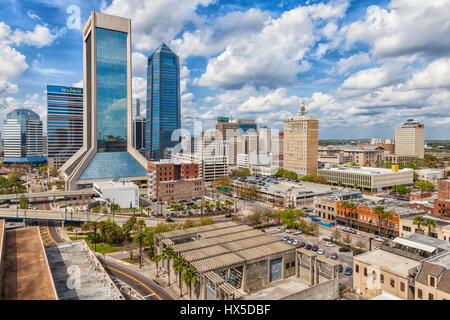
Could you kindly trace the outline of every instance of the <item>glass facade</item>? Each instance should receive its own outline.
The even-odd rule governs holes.
[[[177,55],[164,43],[148,58],[147,81],[147,115],[146,138],[146,156],[148,160],[158,160],[162,158],[165,149],[174,147],[179,141],[172,141],[172,133],[181,127],[180,96],[180,83],[179,60]]]
[[[79,180],[92,180],[109,178],[113,179],[115,178],[144,176],[148,175],[146,169],[139,164],[128,152],[103,152],[101,153],[96,153],[94,157],[89,164],[81,176]]]
[[[96,28],[97,68],[97,81],[96,85],[97,91],[97,152],[124,152],[127,148],[127,33],[100,28]]]
[[[63,165],[65,161],[78,151],[81,147],[83,143],[83,89],[68,87],[47,85],[47,99],[48,113],[47,130],[48,136],[47,140],[48,148],[48,158],[51,158],[54,167],[59,167]]]

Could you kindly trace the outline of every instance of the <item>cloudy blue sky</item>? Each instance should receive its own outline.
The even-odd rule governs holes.
[[[320,138],[393,138],[395,127],[409,117],[425,122],[426,139],[450,139],[450,0],[342,0],[326,1],[302,0],[260,1],[234,0],[140,0],[86,1],[46,0],[26,1],[0,0],[0,121],[5,118],[6,113],[17,107],[30,107],[46,119],[46,84],[82,86],[82,30],[92,10],[132,18],[133,64],[133,96],[146,100],[146,58],[163,40],[179,55],[181,63],[182,124],[189,128],[194,118],[203,120],[205,130],[214,125],[217,115],[256,120],[279,130],[285,118],[297,113],[301,99],[306,99],[307,110],[317,115],[320,121]]]

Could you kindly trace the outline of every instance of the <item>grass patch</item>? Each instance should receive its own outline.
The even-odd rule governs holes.
[[[101,253],[111,253],[121,251],[122,248],[120,247],[115,247],[105,243],[97,243],[95,247],[96,247],[96,252]],[[79,236],[77,237],[69,237],[71,241],[72,240],[74,241],[79,240],[83,240],[89,245],[90,249],[94,251],[94,244],[88,241],[87,238],[88,237]]]
[[[126,258],[122,258],[124,259],[119,259],[121,260],[128,263],[137,264],[139,263],[139,258],[132,258],[134,259]]]

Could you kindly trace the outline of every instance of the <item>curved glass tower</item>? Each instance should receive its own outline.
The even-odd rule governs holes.
[[[172,148],[179,142],[171,137],[176,129],[181,129],[180,94],[180,82],[179,59],[177,55],[163,42],[153,53],[148,59],[147,80],[147,115],[146,138],[146,156],[148,160],[157,160],[161,159],[168,149]]]
[[[84,40],[84,137],[83,146],[61,169],[66,181],[66,189],[71,190],[90,185],[95,181],[116,179],[123,180],[145,180],[147,173],[147,160],[133,148],[132,143],[131,65],[131,23],[129,19],[92,12],[91,16],[83,32]]]

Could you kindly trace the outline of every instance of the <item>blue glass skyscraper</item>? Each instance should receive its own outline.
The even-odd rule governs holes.
[[[83,147],[71,158],[64,165],[61,170],[66,180],[66,189],[77,189],[81,187],[89,186],[96,181],[116,179],[123,180],[146,180],[147,170],[147,160],[133,146],[132,132],[131,69],[131,23],[129,19],[93,12],[83,32],[84,44],[84,130]]]
[[[177,134],[173,137],[174,131],[181,128],[180,91],[180,81],[179,58],[164,42],[158,47],[148,59],[147,78],[147,115],[146,138],[146,156],[148,160],[157,160],[161,159],[168,149],[172,148],[178,143]]]

